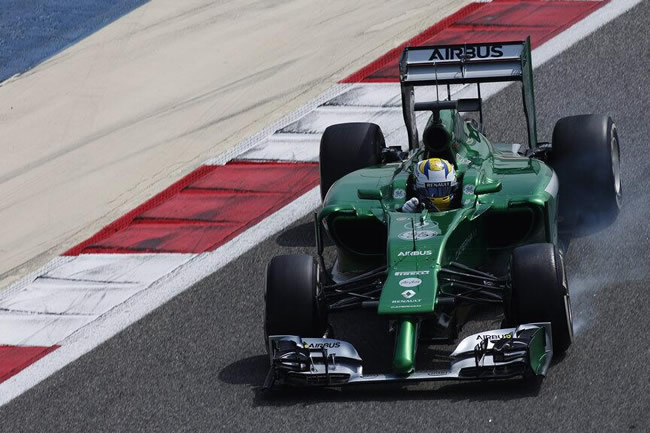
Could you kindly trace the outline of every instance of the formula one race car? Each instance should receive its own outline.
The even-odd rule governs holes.
[[[530,41],[517,42],[434,46],[405,48],[400,61],[402,107],[408,135],[408,152],[398,147],[386,147],[381,129],[372,123],[339,124],[328,127],[321,138],[320,153],[322,207],[315,216],[317,259],[304,255],[277,256],[268,264],[266,280],[265,334],[271,367],[264,388],[276,385],[305,386],[334,386],[373,382],[544,377],[554,354],[568,350],[573,338],[571,307],[564,262],[564,249],[569,238],[602,229],[616,219],[622,202],[617,130],[611,118],[592,114],[562,118],[554,127],[552,144],[537,141]],[[364,376],[361,357],[351,343],[334,339],[328,316],[338,311],[370,309],[386,320],[394,337],[391,372]],[[482,130],[481,82],[521,81],[529,149],[489,142]],[[437,157],[452,163],[459,182],[457,206],[446,210],[426,208],[408,214],[401,209],[409,197],[418,162]],[[490,330],[465,337],[449,355],[446,368],[420,372],[415,365],[418,343],[433,335],[436,341],[455,342],[471,308],[497,306],[503,313],[502,329]],[[415,86],[447,86],[447,100],[415,101]],[[479,98],[451,100],[449,87],[456,84],[477,85]],[[336,248],[335,264],[329,269],[324,258],[324,229]],[[431,112],[420,142],[416,122],[416,111]],[[481,120],[465,120],[472,115]]]

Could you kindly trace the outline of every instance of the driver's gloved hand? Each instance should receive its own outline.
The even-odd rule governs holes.
[[[405,203],[402,207],[402,211],[408,213],[414,213],[418,211],[419,201],[416,197],[414,197],[409,200],[405,202]]]

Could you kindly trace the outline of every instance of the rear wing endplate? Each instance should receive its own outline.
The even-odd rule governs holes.
[[[518,81],[522,82],[523,103],[527,122],[529,142],[531,149],[537,146],[536,122],[533,85],[532,66],[530,48],[530,37],[524,41],[413,47],[405,48],[400,59],[400,77],[404,117],[409,135],[409,147],[413,148],[418,146],[417,130],[415,124],[414,86],[480,83]]]

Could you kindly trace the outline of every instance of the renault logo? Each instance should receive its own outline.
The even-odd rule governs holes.
[[[401,294],[404,298],[409,299],[415,295],[417,293],[410,289],[408,289],[401,293]]]

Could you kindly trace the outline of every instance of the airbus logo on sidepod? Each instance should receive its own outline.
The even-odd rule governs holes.
[[[427,250],[421,251],[415,250],[417,251],[403,251],[398,253],[398,256],[402,257],[403,256],[428,256],[432,255],[432,251],[431,250]]]

